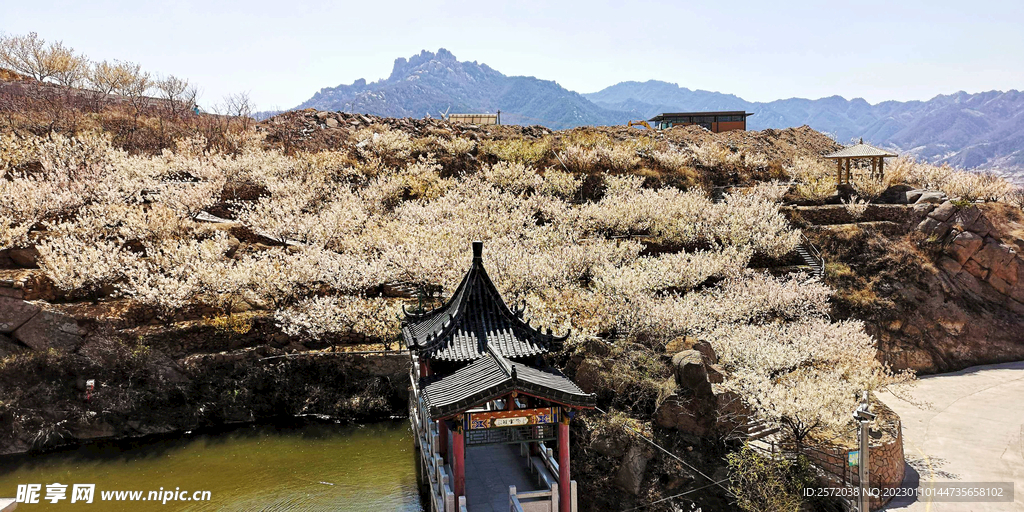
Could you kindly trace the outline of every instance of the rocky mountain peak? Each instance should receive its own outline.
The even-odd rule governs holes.
[[[428,72],[433,69],[454,67],[461,64],[451,52],[441,47],[436,53],[424,50],[408,59],[400,57],[395,60],[392,72],[387,81],[392,81],[401,80],[418,71],[424,70]]]

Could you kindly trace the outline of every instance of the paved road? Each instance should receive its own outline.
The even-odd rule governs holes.
[[[909,402],[887,393],[879,397],[902,417],[906,456],[908,466],[904,486],[925,488],[932,482],[1014,482],[1014,503],[963,503],[931,502],[926,499],[894,501],[885,510],[920,512],[1024,512],[1024,362],[972,367],[958,372],[923,377],[908,394]]]

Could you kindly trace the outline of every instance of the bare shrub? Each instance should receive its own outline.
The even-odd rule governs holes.
[[[1018,186],[1009,192],[1006,197],[1007,202],[1012,205],[1024,211],[1024,187]]]
[[[843,200],[844,209],[855,219],[860,219],[864,214],[869,206],[867,201],[860,199],[855,194],[847,200]]]
[[[546,140],[535,141],[519,138],[510,139],[482,141],[480,145],[480,151],[485,154],[493,155],[500,160],[531,165],[535,165],[545,157],[550,148],[550,143]]]
[[[571,171],[581,173],[593,173],[599,170],[600,157],[597,150],[574,144],[565,147],[559,155],[561,162]]]
[[[608,147],[598,147],[597,154],[599,159],[605,163],[610,170],[621,172],[632,170],[639,164],[639,160],[634,149],[623,145],[617,145]]]
[[[359,155],[366,159],[376,158],[388,162],[399,161],[409,158],[413,148],[413,143],[409,135],[403,132],[382,127],[363,128],[354,133],[352,137],[356,144],[356,150]]]
[[[655,151],[651,153],[651,158],[660,166],[664,169],[675,172],[679,172],[691,167],[694,158],[691,154],[679,151],[669,151],[665,152],[659,151]]]
[[[853,176],[851,182],[852,186],[860,196],[872,199],[876,198],[882,194],[888,187],[885,181],[861,173]]]
[[[520,194],[536,188],[543,180],[532,167],[519,163],[502,161],[493,165],[487,166],[481,171],[481,175],[485,180],[503,190],[511,193]]]
[[[475,142],[469,139],[461,137],[453,137],[451,138],[436,138],[435,141],[438,146],[440,146],[443,151],[454,156],[463,155],[471,153],[476,146]]]
[[[794,159],[793,163],[786,168],[787,173],[796,181],[795,191],[798,196],[808,200],[819,201],[831,196],[835,193],[836,189],[835,179],[830,168],[821,159],[801,156]]]
[[[582,185],[582,180],[574,176],[570,173],[562,171],[554,167],[550,167],[545,170],[541,181],[536,188],[537,192],[543,194],[568,199],[575,198],[578,194]]]

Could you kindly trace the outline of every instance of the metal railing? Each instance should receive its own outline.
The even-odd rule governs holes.
[[[814,264],[810,265],[814,271],[814,273],[818,278],[823,279],[825,272],[825,262],[821,253],[813,243],[801,232],[801,242],[799,246],[803,248],[813,260]]]

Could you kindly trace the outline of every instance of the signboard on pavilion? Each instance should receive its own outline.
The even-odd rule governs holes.
[[[553,407],[542,408],[524,409],[509,411],[492,411],[473,413],[468,414],[468,430],[474,430],[533,425],[545,425],[558,423],[558,407]]]

